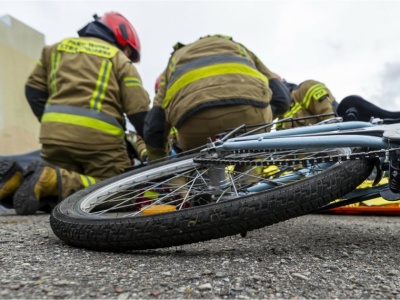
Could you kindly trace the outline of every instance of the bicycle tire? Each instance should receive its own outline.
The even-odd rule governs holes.
[[[373,166],[373,160],[366,159],[343,161],[309,178],[262,192],[233,199],[228,201],[202,205],[167,213],[129,217],[115,217],[105,218],[87,213],[82,206],[87,199],[91,199],[103,189],[108,189],[142,174],[153,174],[172,167],[173,164],[191,163],[198,154],[152,165],[111,178],[78,192],[59,203],[50,215],[50,225],[56,236],[68,244],[78,247],[104,251],[142,250],[169,247],[210,240],[238,234],[267,226],[296,217],[314,212],[320,207],[354,190],[371,173]]]

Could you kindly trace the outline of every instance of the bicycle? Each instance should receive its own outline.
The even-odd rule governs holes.
[[[384,124],[384,119],[374,119],[370,122],[358,121],[341,122],[342,118],[335,118],[322,124],[279,131],[269,131],[275,122],[249,130],[244,126],[231,131],[223,138],[212,140],[200,151],[136,169],[101,182],[77,193],[59,203],[50,215],[51,227],[57,237],[71,245],[98,250],[140,250],[175,246],[241,234],[293,218],[327,209],[335,205],[347,205],[378,194],[390,200],[400,199],[400,120],[391,124]],[[388,184],[362,191],[356,189],[375,170],[377,183],[388,170],[390,179]]]

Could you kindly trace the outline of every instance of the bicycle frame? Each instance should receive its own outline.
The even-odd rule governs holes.
[[[289,146],[292,148],[304,148],[305,144],[312,143],[313,147],[336,147],[341,146],[354,147],[367,146],[373,149],[387,149],[397,147],[400,142],[400,124],[382,125],[375,125],[371,123],[354,121],[335,124],[327,124],[296,128],[284,130],[251,135],[242,137],[231,138],[220,144],[216,140],[215,147],[215,151],[249,149],[281,149]]]
[[[395,124],[385,125],[366,122],[354,121],[332,124],[326,124],[295,128],[290,129],[230,138],[225,141],[218,140],[214,142],[210,142],[205,150],[213,156],[226,151],[255,150],[296,149],[305,148],[305,145],[312,145],[313,148],[367,147],[371,150],[388,150],[400,147],[400,124]],[[338,206],[357,202],[381,196],[388,200],[396,200],[400,199],[400,195],[396,192],[399,188],[400,182],[399,162],[400,152],[398,151],[393,155],[386,154],[385,160],[381,160],[378,166],[380,171],[389,169],[390,183],[383,185],[378,188],[366,189],[348,194],[344,197],[345,201],[341,205],[335,204]],[[298,178],[308,171],[306,168],[296,174],[289,175],[276,180],[279,182],[284,182]],[[273,187],[273,185],[267,183],[263,183],[250,188],[248,192],[257,192]],[[220,169],[221,174],[219,176],[221,179],[224,169]],[[325,166],[333,164],[328,162]],[[318,165],[323,168],[325,165]],[[331,207],[324,207],[325,210]],[[213,184],[217,186],[218,182]]]

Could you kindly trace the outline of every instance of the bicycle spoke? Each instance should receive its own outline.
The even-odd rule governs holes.
[[[254,193],[292,183],[306,177],[320,172],[326,168],[317,164],[313,165],[314,158],[338,153],[333,149],[286,149],[269,151],[258,151],[246,153],[225,153],[222,159],[236,161],[237,165],[233,164],[220,167],[213,170],[220,173],[216,182],[211,182],[209,171],[213,164],[195,164],[191,166],[158,173],[148,172],[141,176],[114,186],[104,193],[99,194],[95,200],[90,200],[84,208],[87,212],[96,216],[103,216],[114,215],[130,217],[141,215],[153,207],[160,205],[175,206],[174,210],[182,210],[193,206],[230,200],[247,194]],[[270,162],[298,159],[310,159],[310,165],[294,164],[290,165],[280,164],[275,165]],[[255,166],[247,165],[248,161],[255,162]],[[269,166],[262,166],[265,162]]]

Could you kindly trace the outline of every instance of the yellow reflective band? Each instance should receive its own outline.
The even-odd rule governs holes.
[[[57,92],[56,81],[56,74],[61,57],[60,53],[54,52],[51,55],[51,64],[50,81],[50,85],[52,93],[53,94],[55,94]]]
[[[103,99],[104,101],[106,91],[108,86],[108,82],[110,77],[112,67],[112,63],[111,62],[107,60],[103,60],[101,66],[98,77],[96,83],[96,87],[92,95],[92,97],[90,101],[90,108],[99,111],[101,110],[101,106]]]
[[[322,98],[323,96],[328,95],[328,92],[324,85],[320,87],[316,88],[310,96],[310,100],[307,102],[310,102],[313,97],[314,100],[318,100]]]
[[[172,127],[170,130],[170,135],[173,135],[178,133],[178,131],[176,127]]]
[[[142,195],[146,198],[153,200],[157,198],[159,194],[158,192],[152,191],[147,191]]]
[[[313,97],[315,100],[321,99],[319,98],[321,97],[328,94],[328,93],[324,85],[322,84],[316,84],[311,87],[308,90],[305,96],[302,101],[302,103],[303,107],[307,108],[311,105],[310,104]]]
[[[129,87],[136,86],[142,86],[142,82],[137,78],[133,77],[128,77],[124,78],[124,80],[125,86]]]
[[[95,41],[75,38],[68,38],[70,39],[65,39],[57,45],[57,50],[60,51],[70,53],[85,53],[91,55],[107,58],[109,59],[113,57],[118,53],[119,49],[113,46],[109,45],[105,43],[100,43]]]
[[[173,97],[179,90],[192,83],[198,80],[214,76],[224,75],[231,74],[240,74],[253,77],[261,80],[268,86],[269,82],[266,76],[265,76],[257,70],[251,67],[244,64],[236,63],[224,63],[220,64],[217,64],[200,68],[187,72],[174,82],[168,90],[162,106],[165,109]]]
[[[80,174],[80,178],[82,183],[85,188],[96,183],[96,180],[92,177]]]
[[[283,118],[289,118],[294,116],[298,111],[302,109],[302,107],[300,103],[296,102],[294,106],[287,112],[283,115]],[[286,122],[284,122],[277,124],[277,128],[285,129],[286,127]]]
[[[125,134],[122,128],[112,125],[103,121],[94,119],[89,117],[69,114],[61,113],[51,112],[49,113],[45,113],[42,117],[41,121],[42,123],[46,122],[50,122],[63,123],[80,126],[91,128],[97,130],[111,134],[122,138]]]
[[[296,102],[296,103],[289,111],[284,114],[284,118],[292,117],[293,116],[301,109],[302,109],[302,107],[300,103]]]

